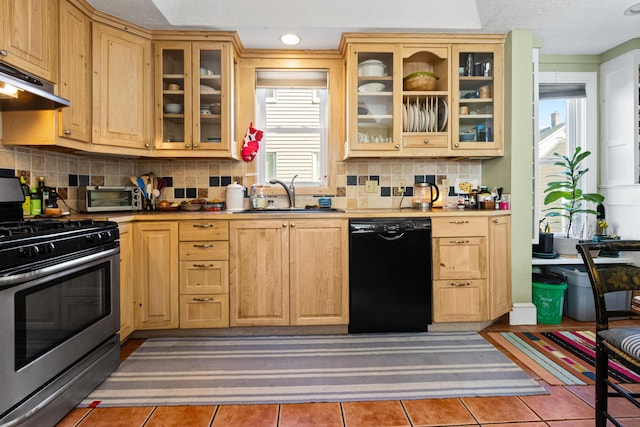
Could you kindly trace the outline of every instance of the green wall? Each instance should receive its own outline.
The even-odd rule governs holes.
[[[504,138],[505,148],[503,157],[487,160],[482,165],[483,182],[503,183],[504,191],[511,194],[512,222],[511,233],[512,255],[512,294],[514,303],[531,302],[532,298],[531,274],[532,270],[531,257],[532,222],[533,221],[532,204],[533,124],[532,120],[533,102],[533,56],[534,40],[530,30],[515,30],[508,34],[505,45],[505,71]]]

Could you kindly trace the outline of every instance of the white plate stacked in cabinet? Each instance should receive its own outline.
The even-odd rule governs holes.
[[[229,257],[228,228],[228,221],[204,221],[179,221],[180,295],[180,328],[224,328],[229,326],[229,272],[228,261]]]

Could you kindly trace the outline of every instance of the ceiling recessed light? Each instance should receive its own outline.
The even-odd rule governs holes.
[[[640,14],[640,3],[634,4],[636,5],[631,6],[624,11],[624,15],[630,16]]]
[[[290,34],[285,34],[280,37],[280,39],[284,44],[289,45],[291,46],[296,45],[300,42],[300,38],[299,36],[295,34],[289,33]]]

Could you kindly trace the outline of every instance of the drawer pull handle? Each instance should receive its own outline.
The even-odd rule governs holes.
[[[193,267],[198,268],[211,268],[215,267],[215,264],[193,264]]]
[[[453,244],[466,244],[470,242],[469,240],[451,240],[450,243]]]
[[[193,247],[198,248],[211,248],[215,246],[212,244],[193,244]]]
[[[470,222],[467,220],[453,220],[455,221],[450,221],[451,224],[466,224]]]
[[[198,228],[210,228],[214,227],[214,224],[201,224],[197,223],[199,224],[193,224],[193,227]]]
[[[460,283],[454,283],[456,282],[452,283],[451,282],[450,286],[459,287],[463,287],[470,286],[471,284],[470,282]]]
[[[194,301],[201,302],[212,302],[216,300],[213,298],[193,298]]]
[[[499,223],[499,220],[498,219],[494,219],[493,222],[497,224]]]
[[[429,143],[429,139],[425,139],[423,142],[425,143],[423,144],[428,144]]]

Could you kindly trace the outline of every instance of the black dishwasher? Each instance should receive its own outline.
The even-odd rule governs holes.
[[[425,332],[432,319],[431,219],[426,218],[394,218],[392,219],[350,219],[349,274],[350,300],[350,312],[349,333],[402,332]]]

